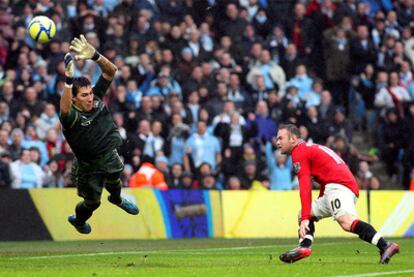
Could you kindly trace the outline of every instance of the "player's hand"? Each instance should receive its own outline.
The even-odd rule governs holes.
[[[74,76],[74,69],[73,58],[71,54],[69,53],[68,53],[64,56],[65,70],[65,76],[71,78],[75,77]]]
[[[299,234],[302,239],[306,235],[309,230],[310,232],[309,224],[309,220],[302,220],[300,224],[299,233]]]
[[[80,35],[80,38],[74,38],[71,42],[70,47],[69,49],[74,52],[75,52],[75,57],[74,55],[75,60],[84,60],[91,59],[94,55],[96,51],[96,50],[92,45],[88,43],[84,35]]]

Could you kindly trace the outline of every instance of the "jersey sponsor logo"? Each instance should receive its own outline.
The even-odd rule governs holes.
[[[297,162],[293,164],[293,169],[296,174],[299,173],[301,166],[300,168],[300,164],[301,163]]]
[[[89,126],[91,124],[92,120],[86,120],[81,122],[81,126]]]

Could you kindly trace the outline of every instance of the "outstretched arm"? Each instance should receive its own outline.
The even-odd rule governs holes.
[[[99,65],[102,70],[102,76],[107,80],[112,80],[117,70],[117,67],[105,57],[98,52],[92,45],[87,42],[86,38],[82,35],[80,35],[80,38],[74,38],[71,43],[70,50],[76,53],[75,60],[82,60],[91,59],[95,61]]]
[[[62,95],[60,99],[60,111],[62,115],[66,115],[69,113],[72,103],[72,86],[74,74],[74,68],[72,55],[69,53],[67,53],[64,58],[65,68],[65,74],[66,78],[64,87]]]
[[[100,54],[97,52],[95,53],[98,53],[99,57],[96,61],[102,71],[102,76],[107,80],[112,80],[114,77],[117,70],[117,67],[104,56]]]

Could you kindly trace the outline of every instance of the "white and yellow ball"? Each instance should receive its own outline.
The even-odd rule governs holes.
[[[54,37],[56,32],[56,28],[55,24],[49,17],[43,16],[35,16],[30,22],[27,29],[28,33],[33,40],[37,42],[39,42],[43,44],[48,42]]]

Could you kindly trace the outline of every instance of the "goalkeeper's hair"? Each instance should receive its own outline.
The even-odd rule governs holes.
[[[300,138],[300,134],[299,130],[297,126],[293,124],[282,124],[279,126],[279,130],[284,129],[286,129],[288,131],[289,135],[289,137],[292,135],[297,136],[295,137]]]
[[[78,92],[81,87],[86,87],[91,86],[91,83],[88,78],[84,77],[81,76],[81,77],[74,78],[73,83],[72,91],[72,95],[75,97],[76,96]]]

